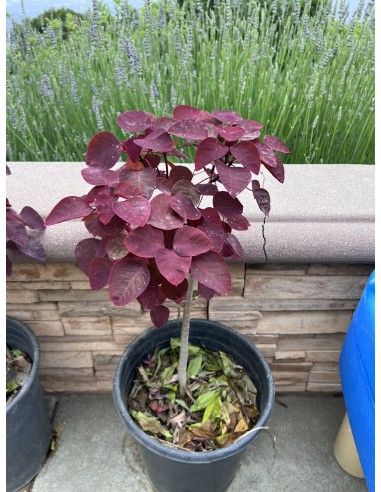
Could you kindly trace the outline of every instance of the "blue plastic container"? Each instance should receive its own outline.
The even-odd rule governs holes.
[[[375,271],[373,271],[366,285],[347,332],[341,354],[339,363],[343,393],[348,416],[357,450],[369,492],[374,492],[375,488]]]

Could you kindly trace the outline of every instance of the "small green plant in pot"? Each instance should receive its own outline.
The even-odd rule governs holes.
[[[231,290],[231,275],[225,259],[244,261],[243,247],[232,231],[244,231],[250,227],[238,195],[250,189],[254,202],[266,216],[270,210],[270,196],[257,179],[262,166],[280,182],[284,181],[284,168],[277,152],[290,153],[284,143],[274,136],[259,137],[262,126],[258,121],[244,119],[235,111],[217,110],[210,112],[183,105],[175,108],[172,117],[157,117],[142,111],[128,111],[118,115],[117,124],[130,135],[124,141],[105,131],[95,135],[90,142],[86,154],[86,166],[81,175],[92,187],[86,196],[69,196],[59,202],[45,220],[46,226],[81,217],[87,229],[94,237],[81,240],[75,249],[76,262],[89,278],[91,289],[108,287],[110,300],[119,307],[136,300],[149,312],[154,326],[126,348],[115,375],[114,396],[120,414],[139,444],[149,476],[158,489],[164,491],[225,490],[233,478],[241,455],[269,417],[273,401],[273,389],[270,371],[262,355],[246,338],[224,326],[205,320],[190,320],[190,313],[195,281],[199,295],[209,301],[214,295],[227,296]],[[184,307],[182,320],[168,321],[170,313],[165,300],[174,301]],[[188,157],[182,151],[189,146],[195,147],[194,166],[174,163]],[[125,164],[117,165],[122,153],[126,154]]]

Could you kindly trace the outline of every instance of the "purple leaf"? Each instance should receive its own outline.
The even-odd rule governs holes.
[[[168,321],[170,312],[168,308],[165,306],[161,305],[150,311],[150,315],[152,322],[156,328],[160,328],[162,326]]]
[[[117,118],[117,123],[119,127],[128,132],[131,133],[141,132],[151,127],[153,123],[154,118],[152,114],[147,112],[136,110],[132,110],[119,114]]]
[[[166,154],[169,156],[174,156],[180,158],[180,159],[189,160],[189,157],[185,154],[184,153],[179,151],[176,149],[172,149],[171,151]]]
[[[261,126],[258,122],[249,122],[249,120],[245,121],[245,120],[241,122],[240,122],[239,126],[245,131],[245,133],[241,138],[240,140],[246,140],[244,141],[257,139],[260,135],[260,128],[262,128],[262,124]],[[254,125],[253,123],[258,123],[258,125]]]
[[[10,276],[12,273],[12,262],[8,255],[6,255],[6,276]]]
[[[126,182],[130,183],[140,190],[140,194],[149,200],[151,198],[156,186],[157,170],[150,168],[146,168],[140,171],[123,169],[120,174],[120,182]]]
[[[243,261],[245,260],[245,256],[244,253],[242,246],[237,237],[233,234],[227,233],[225,237],[227,242],[234,252],[236,258],[233,259],[239,259]]]
[[[198,109],[194,107],[186,105],[181,105],[176,107],[175,107],[173,111],[173,117],[177,120],[195,120],[200,112],[200,109]]]
[[[238,113],[234,111],[224,110],[213,110],[212,113],[219,121],[228,125],[234,125],[241,122],[244,119]]]
[[[85,221],[85,225],[87,229],[93,236],[106,237],[111,235],[119,234],[123,231],[125,226],[125,222],[117,216],[115,214],[108,224],[103,224],[99,220],[97,216],[94,216],[86,220]]]
[[[202,195],[214,196],[218,191],[218,189],[216,185],[209,183],[205,183],[207,184],[197,184],[196,187]]]
[[[165,296],[163,296],[158,285],[152,282],[150,282],[145,290],[137,299],[140,304],[144,308],[148,310],[152,310],[161,305],[162,305],[165,300]]]
[[[10,169],[8,165],[6,165],[6,175],[11,175],[11,173]]]
[[[122,202],[117,202],[113,204],[113,209],[116,214],[121,218],[130,224],[135,226],[139,226],[143,227],[146,223],[150,215],[151,209],[150,203],[147,199],[143,197],[138,196],[136,197],[132,197]]]
[[[135,144],[139,145],[143,148],[162,153],[172,151],[173,144],[172,140],[169,134],[165,130],[161,129],[157,129],[147,135],[143,138],[136,138],[134,141]]]
[[[183,218],[185,219],[196,220],[200,218],[201,214],[199,210],[195,207],[190,197],[187,195],[181,193],[171,196],[169,204],[171,208]]]
[[[189,181],[185,180],[180,180],[176,182],[172,188],[171,193],[172,195],[181,194],[187,195],[191,200],[194,206],[197,206],[199,202],[201,195],[197,188],[194,184]]]
[[[208,164],[222,157],[227,153],[229,149],[218,141],[217,139],[212,137],[208,137],[201,141],[197,148],[195,158],[195,170],[198,171],[205,167]]]
[[[72,219],[84,217],[88,215],[92,212],[92,208],[81,198],[76,196],[70,196],[64,198],[54,207],[45,220],[45,225],[49,226]]]
[[[139,158],[142,150],[141,146],[136,145],[134,142],[135,137],[131,137],[131,138],[121,142],[122,148],[122,149],[133,162],[135,162],[139,161]]]
[[[155,154],[149,154],[144,157],[144,162],[148,164],[150,168],[155,168],[155,169],[159,166],[160,162],[161,159],[159,155]],[[169,155],[170,153],[166,154]]]
[[[182,180],[191,181],[193,177],[193,173],[192,172],[189,168],[185,166],[178,165],[171,169],[169,177],[170,181],[174,184],[178,181]]]
[[[151,213],[148,219],[147,223],[157,228],[165,230],[169,230],[176,229],[183,226],[184,220],[178,215],[174,212],[170,206],[171,197],[162,193],[154,197],[151,201]]]
[[[117,163],[120,157],[121,149],[121,145],[120,143],[113,134],[104,131],[96,134],[91,140],[88,146],[85,156],[86,164],[91,167],[97,167],[105,169],[110,169]]]
[[[221,183],[223,184],[230,195],[234,198],[246,188],[249,183],[251,179],[251,174],[249,170],[245,168],[229,167],[221,161],[216,161],[215,165],[220,178]]]
[[[156,252],[155,260],[158,268],[161,274],[172,284],[176,286],[180,284],[184,280],[186,276],[189,272],[190,267],[192,258],[180,256],[172,250],[164,248],[159,248]]]
[[[115,260],[120,259],[126,256],[128,252],[124,244],[124,241],[126,236],[122,234],[114,236],[105,239],[105,250],[108,256],[111,260]]]
[[[198,227],[198,230],[202,231],[209,237],[212,242],[211,248],[210,248],[212,252],[220,253],[222,249],[225,239],[225,234],[221,226],[213,223],[206,223]]]
[[[119,306],[123,306],[136,299],[139,295],[143,293],[149,283],[150,277],[150,273],[147,267],[144,265],[128,258],[124,258],[113,263],[109,279],[109,296],[114,305]]]
[[[169,282],[164,278],[160,287],[160,291],[163,296],[178,303],[183,301],[186,296],[188,288],[188,282],[185,278],[179,285],[175,286]]]
[[[101,193],[108,193],[110,190],[105,186],[94,186],[87,194],[87,195],[81,197],[85,202],[89,204],[94,203],[97,196]]]
[[[23,254],[38,260],[44,260],[45,258],[45,252],[43,247],[38,239],[28,235],[28,239],[26,245],[18,245],[18,248]]]
[[[279,157],[275,154],[274,154],[276,158],[277,162],[277,166],[276,167],[272,167],[264,163],[265,168],[281,183],[283,183],[284,182],[285,174],[284,166],[282,162]]]
[[[230,225],[232,229],[242,231],[248,230],[250,226],[250,224],[248,220],[242,215],[234,215],[236,216],[229,217],[227,220],[228,224]]]
[[[282,153],[289,154],[291,153],[287,147],[282,140],[278,139],[277,137],[265,135],[264,139],[264,143],[273,150],[277,151]]]
[[[229,295],[231,291],[231,276],[229,270],[223,257],[217,253],[211,251],[195,257],[193,257],[190,271],[192,276],[199,282],[222,295]]]
[[[124,244],[130,252],[138,256],[146,258],[151,258],[155,257],[157,249],[164,247],[164,236],[162,230],[156,228],[150,225],[145,225],[143,228],[139,227],[128,233],[125,239]]]
[[[174,118],[168,117],[159,117],[155,119],[153,126],[154,129],[163,129],[167,131],[176,121]]]
[[[102,185],[113,186],[118,181],[119,171],[115,171],[107,169],[88,167],[81,170],[81,174],[84,180],[89,184],[98,186]]]
[[[269,215],[270,209],[270,196],[266,189],[255,187],[254,182],[253,180],[253,194],[261,211],[267,216]]]
[[[219,191],[213,198],[213,205],[216,210],[224,217],[229,218],[242,213],[243,207],[240,201],[236,198],[232,198],[228,192],[224,191]]]
[[[178,255],[183,256],[195,256],[206,252],[210,250],[212,245],[211,239],[203,232],[199,229],[187,226],[184,226],[176,231],[173,244],[173,249]]]
[[[37,230],[43,230],[46,228],[43,220],[36,210],[35,212],[35,210],[31,207],[27,206],[25,206],[21,211],[19,215],[26,223],[29,228]]]
[[[96,197],[95,204],[99,219],[102,224],[108,224],[115,215],[112,206],[117,200],[117,196],[111,196],[105,193],[101,193]]]
[[[220,121],[216,118],[210,113],[208,111],[200,110],[196,118],[196,121],[201,121],[205,123],[210,124],[214,126],[219,125]]]
[[[108,285],[111,269],[113,264],[109,259],[102,257],[97,257],[92,259],[89,265],[87,274],[88,274],[91,290],[99,290]]]
[[[208,129],[205,123],[196,121],[192,119],[185,120],[179,121],[172,125],[168,131],[169,134],[188,140],[195,140],[202,139],[208,137]]]
[[[198,282],[198,291],[201,296],[208,301],[212,299],[216,293],[216,291],[206,286],[200,282]]]
[[[133,184],[129,182],[120,182],[115,185],[114,191],[115,195],[125,198],[129,198],[135,196],[141,196],[142,192],[141,188],[138,188]]]
[[[80,241],[77,245],[75,249],[75,256],[76,262],[80,269],[86,274],[88,274],[88,270],[91,260],[95,257],[100,243],[100,239],[91,238],[87,238]]]
[[[263,163],[268,165],[268,166],[276,168],[278,162],[276,158],[276,156],[271,148],[267,145],[263,143],[259,142],[254,144],[257,148],[259,151],[261,160]]]
[[[247,169],[255,174],[259,174],[261,160],[259,151],[254,143],[249,141],[242,141],[237,144],[231,147],[230,151],[235,158]]]
[[[249,125],[252,130],[261,130],[263,127],[263,125],[259,122],[255,120],[245,119],[240,123],[240,126],[245,125]]]
[[[217,126],[216,130],[219,135],[224,139],[229,142],[232,142],[240,139],[246,133],[245,130],[237,126]]]
[[[215,209],[211,207],[208,207],[201,211],[201,212],[204,219],[206,223],[211,224],[216,224],[220,226],[221,222],[221,219],[219,213]]]

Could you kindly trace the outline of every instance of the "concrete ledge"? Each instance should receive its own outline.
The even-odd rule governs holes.
[[[370,165],[286,165],[286,178],[284,184],[280,184],[265,170],[259,179],[271,195],[272,207],[265,226],[266,250],[269,262],[284,263],[373,263],[375,259],[375,167]],[[7,196],[15,210],[20,211],[24,205],[33,206],[44,218],[59,200],[68,195],[83,195],[92,187],[82,180],[80,171],[86,166],[81,162],[10,162],[9,166],[12,174],[7,177]],[[50,227],[40,236],[47,253],[47,262],[74,262],[74,247],[79,240],[90,236],[81,221],[77,220]],[[251,193],[247,192],[239,197],[248,211],[246,215],[252,224],[248,231],[237,234],[244,248],[247,263],[265,263],[262,233],[263,215],[254,203]]]

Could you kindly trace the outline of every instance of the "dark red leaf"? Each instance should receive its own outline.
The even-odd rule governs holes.
[[[205,167],[208,164],[213,162],[218,159],[222,157],[228,152],[229,148],[221,143],[217,139],[212,137],[208,137],[201,141],[197,148],[195,158],[195,170],[198,171]]]
[[[140,304],[144,308],[148,310],[152,310],[161,305],[162,305],[166,298],[162,294],[159,287],[156,283],[150,282],[145,290],[137,299]]]
[[[111,270],[113,263],[109,259],[102,257],[97,257],[92,259],[89,265],[88,270],[88,274],[91,290],[99,290],[106,286],[107,286]]]
[[[94,186],[88,193],[88,194],[82,197],[86,203],[90,204],[93,203],[98,195],[98,194],[102,193],[106,193],[110,191],[106,186]]]
[[[170,181],[174,184],[180,180],[191,181],[193,177],[193,173],[192,172],[189,168],[185,166],[178,165],[171,169],[169,177]]]
[[[260,188],[254,188],[254,185],[253,187],[253,194],[261,211],[265,213],[266,216],[268,216],[270,211],[270,196],[266,189]]]
[[[81,174],[84,180],[89,184],[98,186],[102,185],[113,186],[118,181],[119,171],[115,171],[107,169],[90,167],[88,167],[81,170]]]
[[[114,305],[119,306],[123,306],[134,300],[145,291],[150,279],[150,273],[147,267],[144,265],[128,258],[124,258],[113,263],[109,279],[109,296]]]
[[[39,213],[29,206],[25,206],[21,211],[19,215],[26,223],[29,228],[37,230],[43,230],[46,228],[43,220]]]
[[[243,119],[241,115],[234,111],[224,110],[213,110],[212,113],[219,121],[228,125],[234,125],[240,123]]]
[[[186,296],[188,288],[188,282],[185,278],[179,285],[175,286],[169,282],[165,278],[160,287],[160,291],[163,296],[178,303],[183,301]]]
[[[156,188],[156,184],[157,170],[150,168],[146,168],[140,171],[123,169],[120,173],[120,182],[127,182],[132,184],[136,189],[140,190],[140,194],[149,200],[152,196],[153,192]]]
[[[249,141],[242,141],[237,144],[231,147],[230,151],[235,158],[247,169],[255,174],[259,174],[261,160],[259,151],[254,143]]]
[[[120,142],[122,146],[122,149],[133,162],[135,162],[139,161],[139,158],[142,150],[141,146],[136,145],[134,142],[135,137],[132,137],[124,141]]]
[[[221,219],[219,214],[216,209],[215,209],[211,207],[207,207],[201,211],[203,217],[206,223],[211,224],[216,224],[220,226],[221,222]]]
[[[198,283],[198,291],[201,296],[208,301],[213,298],[216,293],[216,291],[210,288],[199,282]]]
[[[177,120],[186,120],[191,119],[195,120],[200,112],[200,110],[194,107],[186,105],[180,105],[176,107],[175,107],[173,111],[173,117]]]
[[[245,257],[244,252],[242,246],[238,239],[235,235],[228,233],[227,233],[225,237],[228,244],[230,245],[234,252],[235,256],[236,257],[232,259],[239,259],[243,261],[245,260]]]
[[[185,154],[184,153],[179,151],[176,149],[172,149],[171,151],[166,154],[169,156],[174,156],[181,159],[188,160],[189,160],[189,157]]]
[[[146,223],[150,214],[151,210],[151,206],[149,201],[145,198],[140,196],[135,196],[137,197],[132,197],[122,202],[117,202],[113,204],[113,209],[116,214],[121,218],[130,224],[135,226],[139,226],[143,227]]]
[[[202,139],[208,137],[208,128],[204,122],[198,122],[192,119],[188,119],[177,122],[169,128],[168,133],[187,140],[195,140]]]
[[[124,244],[130,252],[140,257],[149,258],[155,257],[157,249],[164,247],[164,238],[163,231],[150,225],[146,225],[143,227],[139,227],[128,233],[125,239]]]
[[[168,321],[170,312],[168,308],[167,307],[162,305],[163,306],[159,306],[154,309],[150,311],[150,316],[153,323],[156,328],[160,328],[162,326]]]
[[[206,183],[204,184],[197,184],[196,187],[202,195],[214,196],[218,191],[218,189],[216,185],[210,183]]]
[[[54,207],[45,220],[45,225],[49,226],[72,219],[84,217],[88,215],[92,212],[92,208],[81,198],[76,196],[69,196],[64,198]]]
[[[260,128],[262,128],[262,125],[257,122],[250,122],[249,120],[245,120],[241,122],[240,121],[239,127],[241,127],[245,132],[243,136],[242,136],[240,140],[252,140],[257,139],[260,135]],[[252,123],[257,123],[257,125],[256,125]]]
[[[144,157],[144,162],[147,163],[148,163],[149,167],[156,169],[159,166],[160,162],[161,159],[159,155],[155,154],[149,154]],[[166,154],[169,155],[169,154],[170,153]]]
[[[193,277],[199,282],[222,295],[229,295],[231,291],[231,277],[230,272],[223,257],[217,253],[211,251],[195,257],[193,257],[190,271]]]
[[[100,222],[103,224],[108,224],[115,215],[112,206],[117,201],[117,197],[108,195],[109,194],[100,193],[95,200],[95,204]]]
[[[216,210],[224,217],[229,218],[242,213],[243,209],[242,203],[236,198],[232,198],[228,192],[224,191],[219,191],[213,198],[213,205]]]
[[[142,192],[141,188],[138,188],[133,184],[129,182],[120,182],[115,185],[114,192],[116,196],[119,196],[125,198],[129,198],[135,196],[141,196]]]
[[[167,131],[176,121],[174,118],[168,117],[159,117],[154,120],[153,127],[155,129],[163,129]]]
[[[195,185],[189,181],[185,180],[181,180],[176,182],[172,188],[171,193],[172,195],[181,194],[187,195],[191,200],[193,204],[193,205],[197,206],[200,200],[201,195],[199,191]]]
[[[162,153],[164,152],[168,152],[172,150],[173,144],[172,140],[169,134],[165,130],[161,129],[157,129],[147,135],[143,138],[136,138],[134,141],[135,144],[139,145],[143,148]]]
[[[180,256],[172,250],[164,248],[159,248],[156,252],[155,260],[159,270],[162,275],[172,284],[176,286],[180,284],[185,278],[189,272],[189,266],[190,268],[192,257],[184,257]]]
[[[169,204],[171,208],[183,218],[192,220],[196,220],[200,218],[201,214],[199,210],[195,207],[190,197],[187,195],[181,193],[171,196]]]
[[[249,125],[254,130],[261,130],[263,127],[263,125],[259,122],[255,120],[245,119],[240,123],[240,126],[244,125],[242,124]]]
[[[289,154],[291,153],[287,147],[282,140],[278,139],[277,137],[265,135],[264,139],[264,143],[273,150],[277,151],[282,153]]]
[[[91,140],[88,146],[85,156],[86,164],[91,167],[97,167],[105,169],[110,169],[117,163],[120,157],[121,149],[121,144],[112,133],[104,131],[96,134]]]
[[[152,114],[147,112],[135,110],[132,110],[119,114],[117,118],[117,123],[119,127],[128,132],[131,133],[141,132],[151,127],[153,123],[154,118]]]
[[[210,239],[212,241],[211,250],[217,253],[221,252],[225,239],[225,234],[221,226],[216,224],[210,223],[205,223],[197,228],[206,234]]]
[[[227,220],[228,224],[230,225],[232,229],[242,231],[248,230],[250,226],[250,224],[248,220],[242,215],[234,215],[236,216],[229,217]]]
[[[126,236],[122,234],[113,236],[104,239],[105,243],[105,251],[111,260],[115,260],[120,259],[126,256],[128,252],[124,244],[124,241]]]
[[[188,226],[184,226],[176,231],[173,244],[173,249],[178,255],[183,256],[195,256],[206,252],[210,250],[212,245],[212,241],[205,233],[198,229]]]
[[[171,195],[173,186],[169,179],[161,176],[156,179],[156,184],[157,190],[165,194],[170,195]]]
[[[151,201],[151,213],[148,219],[147,223],[151,225],[160,229],[167,230],[176,229],[183,226],[184,220],[178,215],[174,212],[170,206],[171,197],[162,193],[154,197]]]
[[[200,110],[196,118],[196,121],[201,121],[205,123],[210,124],[214,126],[219,125],[220,121],[216,118],[210,113],[208,111]]]
[[[268,166],[265,162],[264,164],[265,168],[281,183],[283,183],[284,182],[285,174],[284,166],[282,162],[279,157],[275,154],[274,154],[276,158],[277,162],[277,166],[275,167]]]
[[[100,243],[100,239],[91,238],[87,238],[80,241],[77,245],[75,249],[75,256],[76,262],[80,269],[87,275],[90,262],[95,257]]]
[[[11,175],[11,173],[10,169],[8,165],[6,165],[6,175]]]
[[[232,142],[240,139],[246,133],[244,129],[243,129],[238,126],[217,126],[216,130],[219,135],[224,139],[229,142]]]
[[[258,142],[254,144],[257,148],[259,150],[261,161],[271,167],[276,167],[278,163],[277,158],[276,160],[276,155],[271,148],[267,145],[263,143],[259,142]]]
[[[249,170],[245,168],[231,167],[228,166],[221,161],[216,161],[215,165],[220,178],[221,183],[223,184],[230,195],[234,198],[246,188],[249,183],[251,179],[251,174]]]

